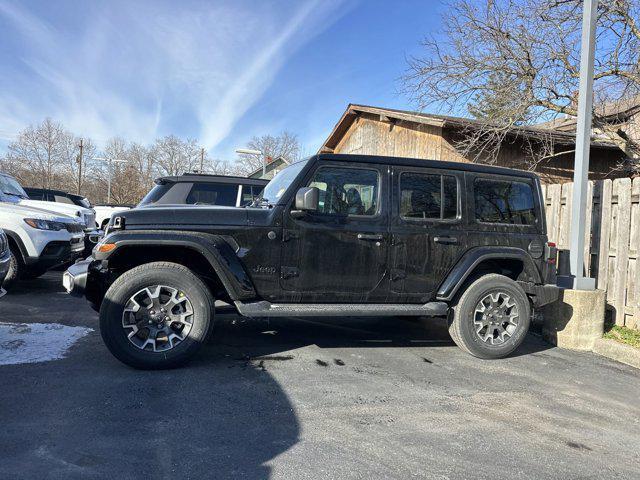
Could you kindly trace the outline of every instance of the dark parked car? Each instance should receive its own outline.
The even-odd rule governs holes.
[[[30,199],[44,201],[70,204],[79,206],[84,208],[91,209],[92,206],[88,199],[82,196],[62,191],[50,189],[46,189],[31,187],[26,187],[24,188]]]
[[[248,317],[291,316],[448,316],[451,336],[462,349],[480,358],[501,358],[513,352],[522,342],[528,330],[532,310],[558,298],[555,283],[555,246],[548,243],[539,179],[533,173],[479,165],[401,158],[326,154],[295,163],[278,173],[253,205],[246,208],[179,206],[134,209],[113,217],[110,232],[95,249],[95,257],[71,267],[64,276],[65,287],[73,294],[83,294],[100,311],[101,334],[108,348],[120,360],[137,368],[163,368],[182,364],[208,339],[214,322],[214,303],[217,298],[233,304],[240,314]]]
[[[185,204],[197,205],[245,206],[251,203],[259,196],[268,182],[267,180],[231,176],[198,174],[186,174],[179,176],[172,176],[162,177],[155,180],[156,184],[137,206],[181,205]]]

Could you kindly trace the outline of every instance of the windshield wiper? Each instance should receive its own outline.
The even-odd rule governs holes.
[[[23,199],[25,199],[28,198],[23,195],[12,192],[3,191],[4,194],[16,197]]]

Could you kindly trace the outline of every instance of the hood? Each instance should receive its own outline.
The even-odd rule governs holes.
[[[51,211],[25,205],[13,203],[0,202],[0,214],[13,215],[24,218],[33,218],[45,220],[57,221],[65,223],[78,222],[78,220],[67,216],[62,216]]]
[[[123,218],[125,227],[161,225],[167,226],[176,225],[244,226],[248,224],[248,209],[235,207],[196,205],[171,205],[151,206],[137,208],[113,214],[112,218],[117,216]]]
[[[20,205],[26,205],[70,216],[80,218],[83,213],[87,213],[90,211],[78,206],[56,202],[50,202],[27,199],[21,199],[19,202]]]

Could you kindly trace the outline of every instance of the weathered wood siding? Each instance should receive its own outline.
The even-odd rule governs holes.
[[[344,134],[334,149],[334,153],[392,156],[429,159],[436,160],[466,162],[471,161],[459,153],[454,146],[460,135],[450,128],[404,121],[393,123],[380,120],[379,116],[368,114],[361,114]],[[543,183],[560,183],[573,180],[573,152],[549,160],[543,164],[539,164],[536,169]],[[620,155],[614,151],[594,148],[591,153],[590,179],[600,179],[616,176],[613,171]],[[518,143],[505,143],[501,149],[496,165],[527,170],[529,166],[523,161],[524,157],[522,146]]]
[[[640,328],[640,266],[638,259],[640,248],[640,179],[621,178],[613,180],[589,181],[587,209],[587,222],[585,230],[585,274],[597,279],[597,288],[607,291],[607,304],[614,317],[616,323],[634,328]],[[562,250],[558,269],[566,274],[567,268],[570,228],[570,217],[573,183],[543,185],[549,240],[557,243],[558,248]]]

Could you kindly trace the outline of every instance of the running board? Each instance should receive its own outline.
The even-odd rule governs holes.
[[[251,303],[244,303],[240,301],[235,301],[236,308],[241,315],[248,317],[257,317],[324,316],[447,316],[448,306],[445,302],[431,302],[424,304],[274,304],[267,301],[262,301]]]

